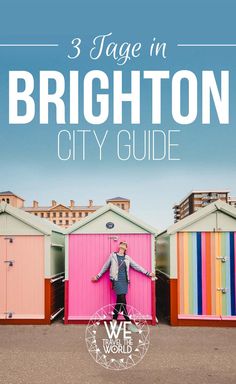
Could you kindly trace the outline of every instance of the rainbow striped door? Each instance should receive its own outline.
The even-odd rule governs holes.
[[[178,298],[179,318],[183,317],[198,318],[231,319],[236,316],[236,232],[180,232],[177,234],[178,274]]]

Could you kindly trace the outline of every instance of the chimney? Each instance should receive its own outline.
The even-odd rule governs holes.
[[[70,200],[70,207],[74,207],[75,203],[74,200]]]
[[[54,200],[52,200],[52,205],[51,203],[52,207],[55,207],[57,204],[58,203]]]
[[[33,203],[33,208],[38,208],[38,201],[34,200]]]
[[[89,205],[87,205],[91,208],[93,205],[93,200],[89,200]]]

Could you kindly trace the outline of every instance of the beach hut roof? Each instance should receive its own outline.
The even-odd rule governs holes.
[[[30,226],[47,235],[50,235],[52,231],[60,233],[64,233],[64,230],[63,230],[58,226],[46,219],[40,218],[32,214],[28,213],[21,209],[17,208],[16,208],[5,202],[1,202],[0,205],[0,214],[5,212],[21,221]]]
[[[66,230],[67,235],[72,233],[78,229],[86,225],[100,216],[109,211],[111,211],[115,213],[134,224],[145,230],[150,233],[151,233],[155,235],[159,232],[156,228],[149,225],[145,223],[131,214],[118,207],[111,203],[108,203],[100,208],[96,211],[85,218],[75,223]]]
[[[162,233],[167,232],[169,234],[173,234],[177,232],[202,219],[210,214],[215,212],[216,211],[220,211],[234,218],[236,218],[236,208],[223,201],[219,199],[204,207],[182,219],[176,223],[168,227],[166,231],[162,231]]]

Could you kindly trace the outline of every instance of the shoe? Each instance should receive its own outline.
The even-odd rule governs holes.
[[[132,323],[128,325],[128,329],[132,332],[135,333],[139,332],[139,330],[136,326],[136,325]]]

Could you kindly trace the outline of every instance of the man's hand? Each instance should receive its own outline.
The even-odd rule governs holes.
[[[98,280],[96,276],[94,276],[91,278],[92,282],[96,282]]]
[[[150,274],[149,272],[149,277],[156,279],[155,280],[159,279],[155,276],[155,273],[151,272]]]

